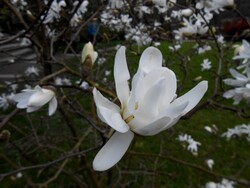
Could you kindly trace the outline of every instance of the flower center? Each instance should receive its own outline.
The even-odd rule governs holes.
[[[134,118],[134,115],[131,115],[127,117],[124,121],[125,121],[128,125],[130,121],[131,122]]]

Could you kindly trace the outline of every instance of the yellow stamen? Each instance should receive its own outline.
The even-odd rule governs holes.
[[[125,119],[125,121],[127,124],[133,120],[134,119],[134,115],[131,115]]]
[[[137,110],[139,106],[138,103],[135,103],[134,109]]]

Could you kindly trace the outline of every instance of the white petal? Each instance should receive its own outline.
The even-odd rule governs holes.
[[[167,117],[163,117],[163,118],[157,120],[143,127],[136,129],[132,130],[135,132],[141,135],[146,136],[150,136],[160,133],[158,132],[164,128],[162,127],[164,127],[170,123],[171,119],[172,118]]]
[[[247,81],[248,80],[236,80],[229,78],[228,79],[224,79],[223,82],[228,85],[233,86],[244,86]]]
[[[138,102],[139,93],[142,92],[143,88],[142,89],[143,85],[142,82],[143,77],[143,73],[139,71],[140,72],[137,72],[134,76],[132,80],[132,87],[130,97],[127,104],[127,109],[129,112],[129,114],[133,114],[135,110],[135,106],[136,102]]]
[[[162,55],[160,51],[157,48],[153,47],[149,47],[142,53],[139,64],[139,69],[146,73],[147,73],[156,68],[162,67]]]
[[[128,125],[125,122],[122,118],[120,112],[120,108],[115,104],[111,102],[107,99],[95,88],[94,88],[93,92],[95,103],[96,105],[99,118],[110,126],[116,130],[120,132],[127,132],[129,129]]]
[[[236,95],[235,90],[233,89],[226,91],[223,95],[224,98],[231,98]]]
[[[123,46],[121,47],[120,47],[116,54],[115,58],[114,71],[114,76],[116,88],[116,92],[119,99],[121,103],[122,107],[124,106],[127,101],[129,97],[129,89],[128,80],[130,79],[130,75],[128,69],[127,64],[125,51],[125,47]]]
[[[57,104],[58,105],[56,97],[53,97],[51,101],[49,103],[49,116],[53,115],[55,112],[57,108]]]
[[[231,74],[234,78],[242,80],[246,80],[247,79],[246,76],[243,75],[238,72],[234,69],[231,69],[229,70]]]
[[[98,56],[98,54],[95,50],[93,56],[93,64],[95,62]]]
[[[43,106],[33,107],[32,108],[31,106],[27,107],[27,111],[26,109],[27,113],[30,113],[38,110]]]
[[[33,93],[25,92],[24,93],[20,93],[13,96],[13,100],[17,102],[18,102],[17,107],[17,108],[24,109],[22,108],[27,108],[29,99],[32,94]]]
[[[115,132],[109,140],[101,149],[95,157],[94,161],[93,162],[93,166],[94,170],[99,171],[103,171],[107,170],[113,166],[118,162],[120,161],[120,160],[126,152],[130,144],[133,139],[134,135],[131,131],[127,131],[129,132],[123,133]]]
[[[182,114],[183,114],[184,109],[187,107],[189,102],[187,101],[181,104],[173,103],[172,103],[165,109],[160,112],[159,117],[162,117],[167,116],[173,118],[175,118],[181,115]]]
[[[195,87],[185,94],[175,100],[174,101],[173,103],[177,104],[181,104],[187,102],[187,101],[189,102],[188,105],[183,112],[183,116],[184,115],[194,108],[198,103],[204,95],[208,88],[208,82],[206,81],[202,81],[195,86]]]
[[[149,89],[141,101],[142,102],[138,104],[138,108],[137,112],[136,110],[134,115],[136,119],[143,119],[141,120],[146,122],[144,123],[149,123],[153,121],[156,117],[158,115],[159,105],[162,101],[159,99],[163,98],[160,96],[166,94],[164,93],[166,86],[166,80],[164,79],[160,79],[162,80],[157,80],[159,81]]]
[[[55,94],[53,91],[46,89],[41,90],[43,91],[38,91],[33,94],[30,98],[28,104],[28,106],[33,106],[35,107],[42,106],[51,100],[52,98]]]

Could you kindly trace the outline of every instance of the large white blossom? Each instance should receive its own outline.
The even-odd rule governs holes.
[[[15,95],[14,95],[12,99],[17,102],[17,108],[24,109],[29,113],[32,112],[39,110],[41,107],[47,103],[49,103],[49,108],[48,113],[50,116],[54,114],[57,108],[57,100],[55,96],[55,92],[51,89],[47,88],[42,88],[39,86],[37,86],[33,89],[26,89],[22,90],[22,92]]]
[[[167,68],[162,66],[163,61],[161,52],[156,47],[148,47],[142,54],[139,63],[138,69],[132,80],[131,91],[128,82],[130,75],[128,70],[125,52],[125,47],[121,46],[117,52],[115,57],[114,74],[115,83],[117,96],[121,105],[120,107],[106,98],[95,88],[93,91],[94,99],[97,109],[97,113],[99,118],[115,130],[115,132],[109,140],[97,154],[93,162],[94,169],[98,171],[103,171],[108,169],[115,165],[120,160],[127,150],[134,136],[134,133],[145,136],[155,135],[171,127],[184,115],[194,108],[203,96],[207,89],[207,81],[203,81],[198,84],[191,90],[182,96],[177,98],[176,90],[177,88],[177,81],[174,72]]]

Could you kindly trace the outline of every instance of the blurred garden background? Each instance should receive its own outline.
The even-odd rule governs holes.
[[[97,0],[0,0],[0,7],[0,158],[0,187],[6,188],[13,187],[121,187],[214,188],[239,188],[250,187],[250,111],[249,107],[250,101],[250,25],[249,14],[250,2],[246,0]],[[130,75],[129,86],[133,87],[132,78],[137,72],[140,60],[145,50],[150,46],[159,49],[163,57],[162,64],[175,73],[177,84],[176,97],[182,96],[204,80],[208,81],[208,88],[201,100],[192,110],[180,117],[179,121],[168,129],[152,136],[144,136],[136,133],[126,153],[113,167],[103,171],[94,170],[92,163],[97,153],[112,137],[115,131],[108,123],[103,121],[92,92],[94,87],[100,91],[106,98],[120,106],[114,75],[114,62],[123,61],[116,53],[125,45],[127,63]],[[30,102],[26,100],[28,93],[33,94],[38,91],[46,94],[33,99],[35,106],[29,106]]]

